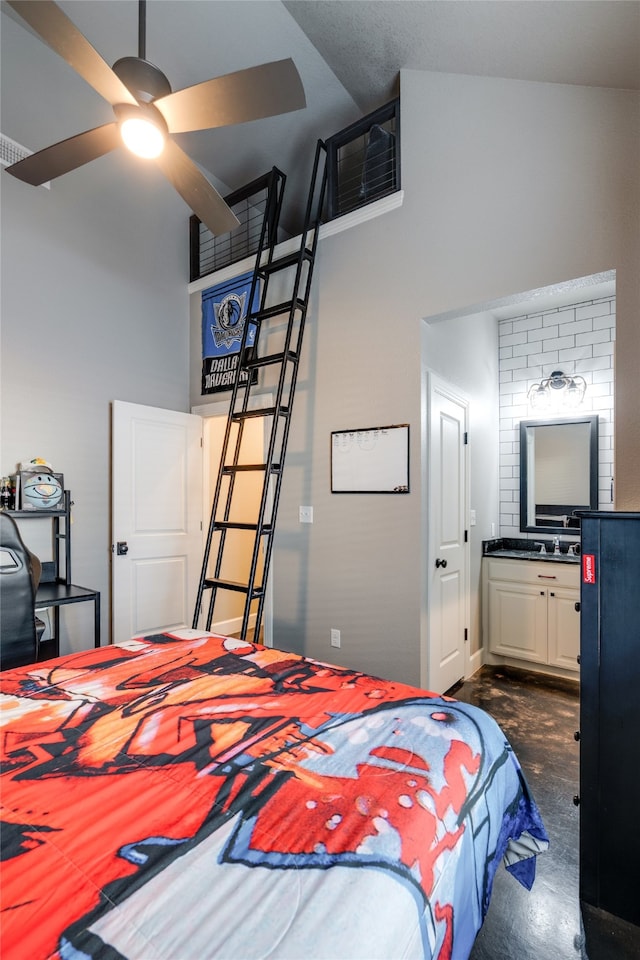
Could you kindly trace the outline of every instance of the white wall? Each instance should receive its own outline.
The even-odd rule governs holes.
[[[1,365],[0,474],[14,472],[18,463],[39,455],[52,462],[56,472],[62,472],[73,499],[72,570],[74,581],[101,591],[103,642],[108,639],[110,595],[110,402],[116,399],[182,410],[188,410],[188,211],[167,184],[126,163],[125,156],[112,155],[55,181],[50,190],[29,186],[0,171],[1,207]],[[29,103],[22,100],[22,111],[14,108],[25,77],[31,44],[42,44],[3,15],[2,20],[2,80],[3,132],[21,143],[28,141]],[[61,651],[78,650],[92,644],[92,603],[64,608]],[[40,80],[51,87],[60,70],[69,71],[53,54]]]
[[[634,215],[640,211],[638,95],[629,92],[406,71],[401,72],[402,185],[405,199],[401,209],[321,241],[282,494],[274,559],[274,643],[404,681],[419,682],[426,577],[423,565],[421,363],[430,364],[421,351],[422,318],[457,310],[610,269],[617,270],[619,348],[624,341],[637,362],[640,352],[635,325],[640,308],[636,264],[640,251]],[[402,497],[330,495],[329,442],[331,430],[408,421],[411,426],[411,494]],[[635,412],[623,386],[618,407],[620,432],[633,440]],[[439,333],[439,356],[452,358],[460,346],[459,328],[453,324]],[[314,505],[314,525],[298,524],[298,505]],[[342,648],[336,651],[328,644],[330,627],[342,630]],[[629,443],[628,457],[640,457],[640,444]],[[496,361],[481,354],[469,362],[485,365]],[[192,304],[192,322],[199,322],[198,305]]]
[[[640,212],[638,95],[630,92],[402,71],[402,142],[404,207],[321,243],[282,496],[274,563],[274,635],[276,644],[409,682],[419,682],[425,574],[422,568],[421,383],[421,318],[611,269],[617,270],[616,473],[620,507],[640,506],[636,477],[640,468],[640,418],[636,417],[637,370],[640,357],[640,241],[637,228]],[[105,158],[56,182],[50,192],[28,187],[2,174],[2,474],[27,457],[45,455],[65,475],[75,501],[74,577],[103,591],[106,627],[109,560],[109,401],[114,398],[187,410],[187,214],[165,183],[119,157]],[[329,439],[331,430],[393,422],[411,423],[411,495],[399,497],[330,495],[329,489]],[[45,143],[28,143],[29,110],[40,110],[53,140],[98,122],[93,107],[96,95],[89,91],[85,117],[64,115],[64,94],[52,105],[37,92],[70,80],[55,55],[30,57],[28,44],[43,45],[4,16],[2,36],[3,132],[37,149]],[[298,504],[314,504],[314,524],[299,526]],[[341,651],[329,647],[329,627],[342,629]],[[77,630],[68,641],[74,649],[84,644],[85,630]]]
[[[420,318],[616,268],[618,283],[628,290],[635,282],[639,240],[628,213],[639,210],[640,184],[635,174],[639,154],[638,95],[615,91],[402,71],[402,181],[405,197],[403,209],[322,243],[316,283],[317,329],[310,366],[310,400],[305,397],[295,453],[298,461],[306,444],[312,463],[304,479],[295,468],[285,479],[283,507],[290,515],[275,567],[275,636],[282,624],[291,638],[301,633],[307,653],[329,657],[329,626],[342,628],[342,660],[365,669],[416,682],[419,676],[421,607],[426,576],[421,564],[420,385]],[[347,504],[327,492],[329,430],[395,421],[412,423],[412,494],[399,504],[384,498],[355,498]],[[297,502],[315,503],[317,522],[309,533],[296,527],[293,509]],[[639,297],[632,310],[618,303],[618,346],[638,314]],[[289,589],[297,545],[305,564],[305,589]],[[464,349],[460,326],[450,323],[449,357]],[[496,363],[480,350],[468,364]]]

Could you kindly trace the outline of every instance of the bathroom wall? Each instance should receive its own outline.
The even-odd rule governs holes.
[[[597,413],[599,417],[599,510],[612,509],[614,384],[613,356],[615,336],[616,302],[613,295],[501,320],[498,325],[499,345],[500,459],[500,537],[537,536],[520,532],[519,504],[519,425],[521,419],[544,419],[545,415],[528,407],[527,396],[529,386],[559,369],[568,375],[579,374],[586,380],[587,388],[583,403],[574,413]],[[548,412],[548,417],[570,415],[574,411]]]

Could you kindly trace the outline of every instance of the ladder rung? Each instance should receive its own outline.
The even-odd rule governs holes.
[[[277,415],[282,416],[288,416],[290,411],[288,406],[283,405],[278,408],[274,407],[269,407],[236,412],[232,412],[230,416],[232,420],[237,421],[258,417],[265,417]]]
[[[252,523],[229,521],[214,521],[213,528],[219,530],[223,529],[230,530],[247,530],[256,531],[258,528],[258,524]],[[271,523],[263,523],[261,530],[266,533],[271,533],[272,527]]]
[[[283,352],[264,356],[253,358],[244,362],[242,366],[247,369],[252,369],[266,366],[272,364],[281,363],[287,360],[293,362],[297,362],[298,358],[298,354],[292,350],[285,353]]]
[[[203,583],[203,587],[210,589],[214,587],[231,591],[245,593],[251,593],[251,597],[258,597],[262,595],[263,591],[263,587],[256,587],[251,591],[249,591],[249,586],[242,582],[226,580],[219,578],[206,578]]]
[[[222,468],[222,473],[228,475],[241,472],[263,472],[268,469],[275,473],[280,471],[280,463],[272,464],[270,468],[267,463],[261,463],[259,464],[247,464],[227,465]]]
[[[257,311],[251,312],[248,317],[249,322],[255,321],[259,322],[262,320],[277,316],[281,314],[289,313],[296,309],[303,310],[306,306],[305,301],[301,298],[296,298],[298,299],[286,301],[263,308]]]
[[[300,260],[311,260],[312,256],[312,252],[308,248],[304,248],[302,251],[298,250],[290,254],[259,266],[259,272],[264,274],[273,273],[283,269],[288,268],[294,265]]]
[[[250,612],[256,600],[256,631],[260,626],[266,594],[266,582],[275,536],[277,507],[284,470],[284,463],[306,317],[309,305],[309,295],[327,182],[326,145],[318,140],[302,234],[296,250],[283,257],[274,256],[283,185],[275,179],[276,167],[270,180],[267,210],[275,210],[274,223],[267,229],[266,212],[253,273],[253,288],[260,279],[263,285],[258,310],[248,312],[247,322],[255,325],[254,348],[245,351],[241,368],[249,374],[245,381],[236,380],[233,390],[201,573],[193,622],[195,628],[203,611],[203,591],[210,590],[208,619],[211,623],[218,589],[243,594],[242,637],[246,633]],[[264,545],[263,565],[259,565],[254,549],[250,570],[241,570],[243,582],[218,576],[225,568],[225,550],[235,548],[239,537],[226,535],[227,531],[248,531],[250,540]],[[261,417],[272,433],[268,449],[259,454],[266,462],[239,463],[244,421]],[[254,519],[252,523],[231,521],[233,497],[237,492],[235,477],[253,471],[257,483],[263,485],[260,511],[236,511],[239,515]],[[273,405],[248,409],[254,381],[258,382],[257,369],[263,369],[278,380],[276,400],[263,398],[257,402]],[[262,331],[269,335],[272,329],[287,330],[284,339],[272,345],[266,343],[258,357]],[[282,289],[267,295],[269,280],[277,275],[281,277]],[[268,492],[273,494],[273,509],[267,513],[265,504]],[[217,553],[217,559],[211,557],[211,548]],[[283,302],[269,303],[282,296]],[[288,269],[288,274],[277,273]]]

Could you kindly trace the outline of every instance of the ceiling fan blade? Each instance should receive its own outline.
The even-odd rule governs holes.
[[[91,86],[106,100],[111,104],[137,102],[131,93],[89,42],[80,32],[53,0],[6,0],[25,22]]]
[[[56,178],[108,153],[122,144],[118,123],[113,122],[81,133],[35,153],[6,168],[6,172],[29,184],[36,186]]]
[[[245,69],[206,81],[164,96],[154,101],[154,106],[158,108],[164,117],[171,132],[178,133],[211,128],[244,122],[280,114],[300,109],[306,106],[305,94],[299,74],[291,59],[284,59]]]
[[[224,234],[239,226],[239,221],[216,190],[203,175],[195,164],[173,140],[168,139],[162,153],[156,161],[164,174],[191,209],[213,234]]]

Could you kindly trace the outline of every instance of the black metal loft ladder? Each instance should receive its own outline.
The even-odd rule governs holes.
[[[253,276],[247,319],[244,328],[237,374],[232,390],[192,626],[211,628],[214,610],[228,592],[245,595],[240,637],[245,638],[254,613],[253,632],[257,639],[261,625],[298,370],[327,180],[326,146],[318,140],[302,232],[296,250],[276,258],[277,223],[282,203],[284,176],[277,189],[270,189]],[[251,451],[257,426],[258,442],[264,453],[260,463]],[[238,568],[238,556],[245,557]],[[251,330],[256,334],[250,345]],[[254,483],[257,474],[262,482]]]

